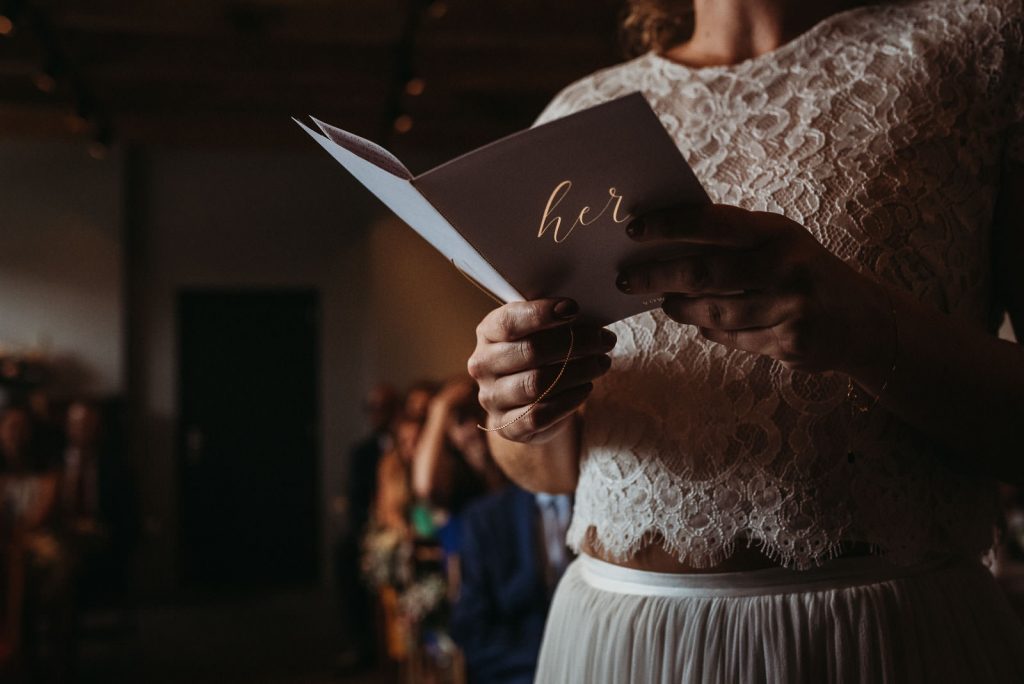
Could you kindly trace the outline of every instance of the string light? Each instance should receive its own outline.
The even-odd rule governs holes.
[[[405,90],[406,94],[413,96],[419,96],[425,91],[425,83],[424,79],[417,77],[411,79],[406,83]]]
[[[395,119],[394,124],[394,128],[397,133],[403,134],[409,132],[413,125],[413,121],[412,117],[406,114],[402,114]]]
[[[428,10],[429,15],[434,19],[439,19],[445,16],[448,11],[447,3],[442,0],[437,0],[429,5]]]
[[[68,113],[65,119],[66,125],[69,131],[74,134],[81,134],[88,130],[90,124],[88,119],[76,113]]]
[[[9,36],[13,34],[15,30],[15,25],[24,9],[22,0],[0,0],[0,36]]]
[[[103,143],[96,141],[90,143],[87,149],[90,157],[99,161],[106,159],[109,150],[108,146]]]
[[[56,89],[57,83],[55,78],[50,74],[46,72],[38,72],[33,77],[33,81],[36,87],[43,93],[52,94]]]

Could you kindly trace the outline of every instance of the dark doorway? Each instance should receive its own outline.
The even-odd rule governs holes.
[[[306,584],[316,579],[319,523],[317,482],[319,418],[317,392],[319,323],[317,293],[305,291],[257,292],[186,291],[178,295],[179,364],[179,445],[182,572],[186,586],[237,590]]]

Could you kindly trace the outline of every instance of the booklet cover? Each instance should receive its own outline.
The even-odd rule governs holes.
[[[628,237],[624,228],[635,214],[682,203],[708,203],[708,196],[642,94],[637,92],[503,138],[415,176],[396,157],[372,142],[314,119],[322,134],[296,122],[397,215],[471,279],[503,302],[550,297],[569,297],[579,302],[582,319],[602,326],[661,305],[661,297],[642,298],[621,293],[615,285],[617,273],[624,265],[671,256],[658,244],[639,245]]]

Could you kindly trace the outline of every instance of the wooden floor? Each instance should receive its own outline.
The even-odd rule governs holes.
[[[91,615],[81,642],[77,682],[112,684],[145,682],[149,684],[294,684],[383,684],[398,681],[397,673],[385,669],[352,673],[345,669],[342,655],[345,649],[332,608],[335,604],[319,593],[313,592],[244,599],[204,600],[166,606],[141,607],[118,615]]]

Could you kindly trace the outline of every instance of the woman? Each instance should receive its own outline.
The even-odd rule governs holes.
[[[23,657],[29,663],[40,656],[32,649],[21,653],[23,641],[27,644],[37,627],[35,619],[39,614],[49,618],[52,635],[58,638],[66,635],[66,621],[70,566],[65,551],[51,530],[57,507],[58,477],[56,472],[38,467],[34,451],[34,427],[28,407],[12,406],[0,411],[0,612],[0,671],[8,659]],[[66,648],[66,642],[56,644]]]
[[[1003,311],[1024,331],[1024,17],[1019,0],[914,0],[886,3],[701,0],[689,3],[634,0],[628,25],[641,30],[647,51],[637,58],[591,75],[563,90],[539,118],[541,123],[638,89],[645,95],[716,203],[707,207],[670,207],[640,215],[626,230],[633,239],[688,247],[686,256],[618,273],[618,286],[635,296],[665,293],[663,308],[615,323],[609,332],[574,324],[577,353],[553,391],[523,418],[511,423],[553,382],[577,311],[572,301],[542,300],[504,305],[482,320],[469,370],[480,383],[494,456],[514,481],[533,490],[577,492],[569,543],[582,553],[559,585],[545,635],[537,682],[822,681],[1024,681],[1024,632],[977,558],[992,544],[994,480],[1024,481],[1024,349],[994,335]]]
[[[457,515],[470,500],[501,488],[505,483],[504,477],[491,458],[485,438],[476,427],[483,418],[477,398],[478,386],[468,378],[457,378],[447,382],[429,403],[421,437],[418,443],[412,469],[412,486],[417,497]]]

